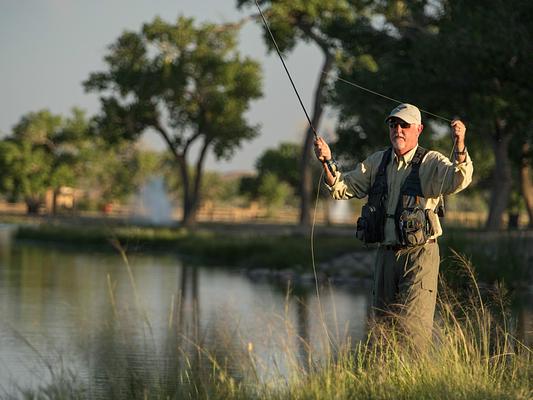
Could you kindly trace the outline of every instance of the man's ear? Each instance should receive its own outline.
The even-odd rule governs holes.
[[[420,135],[422,132],[424,127],[423,124],[420,124],[418,127],[418,134]]]

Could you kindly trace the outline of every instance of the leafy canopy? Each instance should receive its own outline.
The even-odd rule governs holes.
[[[99,119],[99,126],[110,140],[135,140],[148,128],[154,129],[161,134],[175,155],[184,155],[194,141],[202,137],[212,145],[217,158],[229,158],[242,140],[254,138],[257,134],[257,127],[249,126],[243,117],[251,100],[261,96],[261,81],[259,65],[250,59],[241,57],[236,50],[236,29],[205,23],[196,27],[192,19],[180,16],[174,25],[156,17],[151,23],[145,24],[140,32],[125,32],[110,47],[105,60],[107,71],[92,73],[85,83],[86,90],[100,92],[103,112]]]

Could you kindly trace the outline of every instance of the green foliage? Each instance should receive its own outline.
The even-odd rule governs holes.
[[[203,202],[230,203],[234,203],[239,195],[239,188],[240,180],[238,177],[226,176],[224,174],[214,171],[204,171],[200,189]],[[183,198],[183,185],[179,175],[176,171],[175,161],[168,152],[161,153],[161,161],[158,165],[159,170],[159,174],[163,176],[167,192],[173,197],[178,198]],[[193,168],[189,166],[188,170],[190,175],[194,174]]]
[[[355,17],[355,13],[363,8],[365,1],[329,0],[282,0],[280,1],[262,0],[258,2],[267,16],[270,27],[281,51],[290,51],[295,47],[299,40],[316,42],[327,47],[335,47],[333,38],[328,35],[329,30],[335,29],[335,25],[341,22],[345,24],[352,22]],[[255,0],[236,0],[238,7],[255,7]],[[265,42],[270,50],[274,50],[274,46],[266,30],[264,36]]]
[[[259,198],[264,201],[271,212],[281,207],[289,201],[293,194],[291,187],[287,183],[282,181],[273,173],[267,173],[262,175],[258,189]]]
[[[527,72],[533,68],[532,30],[529,22],[532,12],[531,2],[491,0],[492,1],[414,2],[397,1],[384,3],[384,8],[378,8],[386,22],[381,26],[369,26],[338,32],[343,48],[340,71],[343,77],[400,100],[416,104],[422,108],[450,118],[459,114],[468,124],[467,138],[469,150],[476,163],[476,177],[481,181],[487,180],[494,165],[494,157],[487,152],[487,148],[492,148],[499,135],[513,134],[523,138],[527,137],[530,110],[528,98],[533,88]],[[360,157],[389,144],[383,119],[395,104],[379,98],[369,98],[368,94],[339,82],[332,96],[340,108],[339,137],[337,150]],[[438,138],[440,129],[434,129],[432,116],[425,114],[426,128],[421,138],[423,144],[432,138]],[[495,123],[498,119],[504,122],[505,132],[496,132]],[[449,138],[442,149],[450,148]],[[519,149],[520,139],[513,144]],[[359,60],[372,60],[365,64]]]
[[[249,58],[242,58],[236,50],[237,28],[206,23],[196,26],[193,19],[180,16],[174,24],[156,18],[143,26],[140,32],[124,32],[111,46],[105,59],[107,71],[91,74],[85,84],[86,90],[100,92],[102,96],[102,112],[98,119],[98,127],[109,141],[136,140],[147,128],[152,128],[162,136],[180,169],[185,216],[183,220],[193,219],[194,211],[198,205],[204,161],[208,150],[212,150],[217,158],[230,158],[243,141],[251,139],[257,135],[258,127],[249,125],[244,117],[251,100],[261,96],[261,80],[259,64]],[[200,143],[194,170],[189,169],[190,147],[196,143]]]
[[[132,144],[116,143],[112,147],[93,131],[83,110],[74,108],[70,116],[64,117],[52,114],[46,110],[25,114],[13,129],[13,134],[0,142],[0,167],[3,173],[0,179],[0,189],[8,199],[15,201],[22,200],[26,201],[30,212],[36,212],[43,200],[47,189],[56,190],[63,186],[72,186],[85,192],[86,198],[97,197],[94,201],[100,205],[110,201],[123,200],[137,189],[147,177],[158,170],[159,158],[156,154],[140,151]]]
[[[42,110],[35,113],[31,112],[23,116],[13,129],[13,134],[0,142],[0,166],[2,173],[0,180],[0,190],[11,200],[25,200],[30,212],[36,212],[48,188],[57,188],[61,185],[72,185],[74,181],[74,174],[72,169],[73,159],[70,149],[70,143],[66,138],[65,130],[70,126],[71,120],[63,120],[59,115],[54,115],[47,110]],[[82,118],[81,111],[74,109],[73,118]]]
[[[89,205],[90,208],[100,207],[107,203],[125,201],[133,194],[152,176],[159,174],[162,162],[160,154],[152,151],[142,150],[132,143],[122,143],[111,146],[107,145],[102,141],[99,146],[95,147],[92,152],[92,156],[85,164],[88,174],[81,177],[79,182],[80,188],[85,189],[88,195],[96,204]]]
[[[255,199],[261,198],[268,204],[275,204],[278,206],[284,203],[283,201],[273,201],[272,196],[277,197],[282,193],[286,204],[289,199],[300,195],[300,177],[301,147],[294,143],[281,143],[277,148],[265,150],[257,160],[255,165],[257,173],[256,177],[242,177],[240,183],[239,192]],[[314,162],[312,170],[312,181],[316,182],[320,174],[320,167]],[[274,187],[275,181],[283,187],[277,188]],[[272,186],[267,191],[266,186]],[[280,192],[275,196],[273,192]]]
[[[301,155],[301,149],[299,145],[292,143],[282,143],[275,149],[268,149],[264,151],[256,161],[255,165],[257,173],[256,177],[242,177],[240,183],[239,192],[247,195],[255,199],[261,196],[259,187],[263,186],[262,192],[266,193],[264,186],[273,183],[274,176],[280,184],[287,184],[293,193],[298,193],[300,186],[300,173],[299,166]],[[267,175],[271,175],[271,177],[266,178]],[[271,202],[265,199],[268,204]],[[287,189],[279,189],[282,191]]]
[[[232,203],[238,195],[238,190],[239,182],[238,178],[230,177],[226,177],[217,172],[207,172],[206,170],[202,184],[202,197],[204,201],[210,201],[218,203]]]
[[[296,191],[298,190],[300,178],[299,168],[299,164],[301,156],[301,150],[300,146],[294,143],[280,143],[277,149],[266,149],[257,160],[255,166],[259,176],[261,177],[269,173],[275,175],[278,179],[287,183]]]
[[[17,231],[16,239],[40,241],[48,245],[54,242],[63,245],[68,244],[85,247],[92,246],[101,250],[116,251],[109,241],[117,241],[127,246],[128,252],[154,250],[166,250],[178,253],[188,258],[189,261],[246,268],[262,267],[275,269],[290,268],[307,270],[310,266],[309,241],[298,235],[263,235],[263,227],[245,232],[234,232],[230,229],[221,231],[202,229],[191,231],[185,229],[111,226],[102,227],[97,225],[84,224],[80,225],[62,225],[20,226]],[[350,251],[360,249],[361,245],[350,236],[318,235],[315,241],[316,262],[328,261],[332,258]]]

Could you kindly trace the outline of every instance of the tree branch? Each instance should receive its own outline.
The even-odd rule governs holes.
[[[184,156],[185,152],[184,152],[180,154],[172,142],[168,133],[167,132],[161,125],[158,121],[156,121],[153,126],[161,135],[168,146],[170,150],[176,159],[176,160],[180,161],[180,158],[184,158]]]
[[[325,53],[329,53],[332,46],[328,41],[321,37],[315,32],[313,30],[311,25],[303,22],[301,18],[296,22],[298,27],[302,30],[302,32],[315,42],[321,49]]]

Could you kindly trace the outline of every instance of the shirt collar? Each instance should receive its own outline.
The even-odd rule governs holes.
[[[404,165],[408,165],[411,161],[418,147],[418,143],[415,147],[405,154],[401,156],[398,157],[396,153],[394,151],[394,157],[395,161],[399,164],[402,162],[406,164]]]

